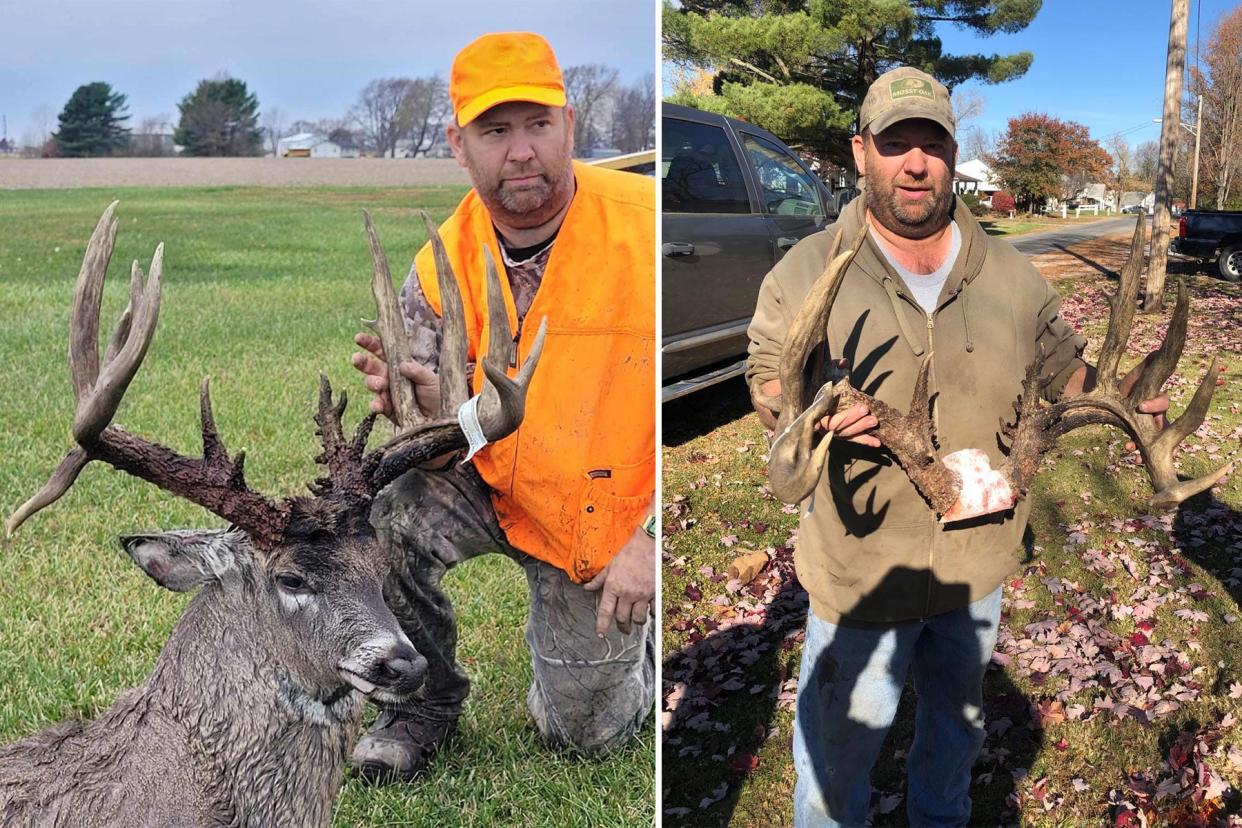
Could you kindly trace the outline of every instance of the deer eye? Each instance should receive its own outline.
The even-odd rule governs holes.
[[[296,575],[287,573],[283,573],[275,577],[276,584],[283,590],[289,593],[296,594],[310,594],[312,591],[306,582],[300,577]]]

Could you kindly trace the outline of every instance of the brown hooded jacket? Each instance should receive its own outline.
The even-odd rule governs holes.
[[[917,370],[933,351],[929,388],[940,457],[965,447],[985,450],[995,469],[1004,461],[999,422],[1012,422],[1023,374],[1042,348],[1047,355],[1045,397],[1055,400],[1079,366],[1084,341],[1059,315],[1060,297],[1021,254],[1006,242],[989,237],[960,199],[953,214],[962,236],[962,246],[931,316],[922,309],[870,236],[847,271],[827,326],[829,355],[850,360],[852,385],[904,411],[909,407]],[[891,623],[945,613],[990,594],[1016,566],[1029,512],[1027,499],[1007,513],[943,526],[889,453],[842,440],[832,443],[824,476],[802,507],[795,563],[816,615],[829,622]],[[765,277],[749,333],[751,341],[747,380],[753,386],[776,378],[785,334],[801,301],[824,270],[835,233],[853,238],[864,219],[863,198],[851,202],[835,225],[800,242]]]

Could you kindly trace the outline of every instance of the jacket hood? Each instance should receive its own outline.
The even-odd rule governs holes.
[[[961,246],[952,270],[946,279],[937,303],[938,308],[959,297],[964,304],[969,304],[966,288],[982,271],[987,253],[989,237],[961,199],[955,195],[952,219],[957,223],[961,237]],[[898,320],[903,339],[916,356],[923,356],[926,350],[920,333],[910,329],[897,303],[903,300],[917,305],[908,286],[893,267],[870,233],[854,262],[854,267],[884,288]],[[837,222],[846,239],[852,239],[866,220],[866,192],[849,203]],[[969,325],[969,312],[962,314],[967,352],[973,352],[974,344]]]

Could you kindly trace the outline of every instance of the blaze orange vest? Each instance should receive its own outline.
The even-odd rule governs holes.
[[[543,316],[548,320],[545,347],[528,392],[524,422],[515,433],[482,449],[472,461],[490,487],[498,519],[512,545],[565,571],[577,582],[587,581],[606,565],[642,522],[653,497],[655,478],[655,236],[654,181],[647,177],[574,163],[576,192],[555,241],[542,280],[523,325],[517,349],[519,364],[526,359]],[[439,228],[463,296],[472,361],[487,351],[488,336],[483,245],[488,245],[498,265],[503,261],[490,215],[473,189]],[[433,254],[428,243],[416,255],[415,266],[422,290],[437,314],[441,311]],[[501,279],[511,330],[517,331],[516,310],[508,279]],[[482,388],[483,371],[474,371],[474,394]]]

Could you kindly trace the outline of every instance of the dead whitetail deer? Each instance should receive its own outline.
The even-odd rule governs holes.
[[[1182,416],[1161,429],[1152,416],[1137,411],[1138,402],[1155,397],[1176,367],[1185,344],[1189,304],[1185,283],[1179,285],[1177,303],[1163,342],[1127,395],[1122,393],[1117,372],[1133,324],[1143,263],[1144,223],[1140,217],[1116,292],[1110,298],[1110,319],[1097,366],[1098,382],[1092,391],[1048,405],[1041,405],[1041,373],[1045,356],[1042,352],[1026,370],[1015,423],[1000,423],[1000,432],[1009,442],[1007,460],[999,470],[991,470],[984,452],[974,449],[939,458],[934,441],[928,386],[931,353],[922,362],[907,414],[852,387],[822,351],[827,322],[844,274],[865,241],[868,232],[865,224],[847,250],[841,251],[841,235],[835,238],[826,270],[812,287],[790,325],[779,366],[781,389],[779,397],[764,395],[757,387],[751,392],[759,403],[780,412],[769,460],[770,490],[782,501],[794,504],[810,495],[822,473],[833,434],[816,435],[816,424],[825,416],[859,403],[867,405],[878,421],[875,434],[944,523],[1007,510],[1028,493],[1043,456],[1063,433],[1095,423],[1123,429],[1137,447],[1155,490],[1151,508],[1168,509],[1211,487],[1232,469],[1232,463],[1198,479],[1180,480],[1174,464],[1174,448],[1203,423],[1215,389],[1218,372],[1215,358]],[[829,378],[818,390],[813,390],[813,377]]]
[[[467,445],[455,413],[467,399],[464,322],[456,282],[444,261],[439,271],[445,306],[441,412],[430,418],[407,406],[399,437],[372,452],[365,450],[375,414],[363,419],[349,440],[342,427],[345,393],[335,403],[327,380],[321,378],[317,422],[326,474],[310,485],[311,495],[273,500],[246,486],[242,452],[230,458],[214,424],[206,380],[201,387],[202,458],[188,457],[131,433],[111,421],[152,340],[160,304],[163,246],[156,247],[148,277],[133,263],[129,304],[114,328],[102,363],[97,352],[101,290],[118,228],[112,203],[101,218],[87,248],[73,300],[68,360],[77,404],[71,433],[76,443],[43,488],[8,519],[8,532],[65,494],[88,461],[101,460],[204,507],[232,524],[227,530],[138,535],[121,539],[132,560],[159,584],[175,591],[199,590],[175,626],[148,679],[91,722],[64,723],[0,749],[0,824],[7,826],[327,826],[365,699],[395,700],[420,686],[426,663],[407,640],[381,594],[389,563],[368,520],[372,500],[383,487],[415,464]],[[523,417],[525,393],[539,354],[543,333],[515,381],[504,374],[512,345],[494,266],[488,269],[492,345],[482,365],[488,379],[477,414],[487,439],[512,433]],[[398,354],[405,339],[383,251],[368,217],[379,332],[390,354]]]

